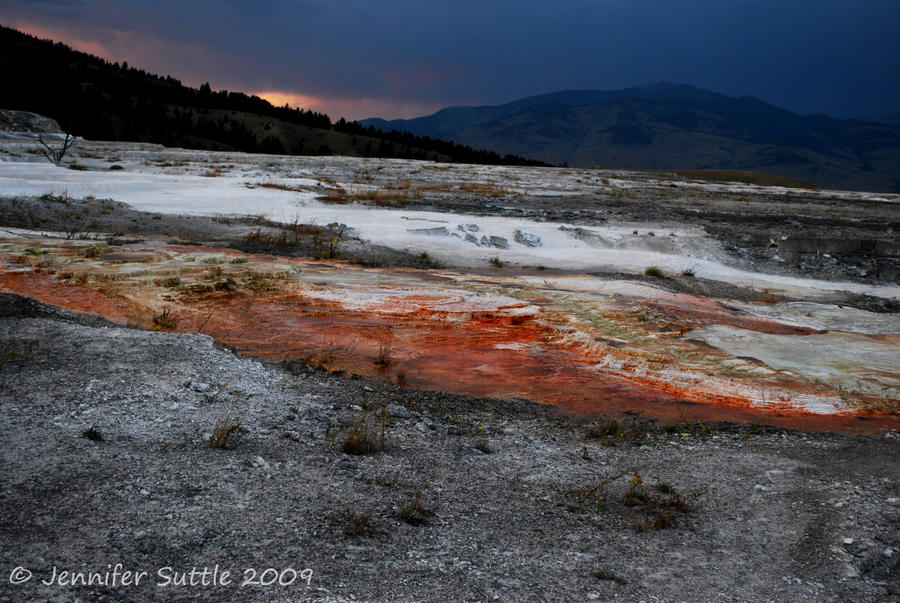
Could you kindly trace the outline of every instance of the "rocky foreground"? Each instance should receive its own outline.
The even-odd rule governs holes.
[[[14,295],[0,295],[0,440],[0,567],[1,600],[529,600],[751,600],[900,601],[900,437],[896,432],[856,435],[779,430],[762,426],[694,423],[663,427],[634,415],[614,420],[568,416],[548,406],[414,391],[375,380],[335,375],[294,362],[277,364],[239,357],[202,334],[175,334],[123,328],[94,317],[66,313]]]

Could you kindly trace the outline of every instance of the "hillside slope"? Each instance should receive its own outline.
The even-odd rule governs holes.
[[[37,38],[0,25],[0,80],[7,84],[0,88],[0,109],[33,112],[56,120],[67,131],[89,139],[159,143],[166,146],[208,150],[256,152],[298,155],[344,155],[436,160],[475,163],[534,164],[522,158],[505,157],[444,141],[383,132],[341,119],[333,125],[328,115],[305,110],[273,106],[266,100],[239,92],[213,91],[207,83],[198,89],[186,86],[171,76],[160,76],[71,49],[63,44]]]
[[[900,191],[900,128],[891,125],[834,119],[821,115],[801,116],[750,97],[734,98],[685,85],[660,83],[617,91],[566,91],[523,99],[503,105],[486,107],[451,107],[421,118],[395,121],[364,120],[362,124],[374,124],[383,129],[403,129],[419,135],[440,137],[505,153],[525,155],[551,163],[641,169],[704,169],[761,171],[804,180],[822,187],[890,191]]]

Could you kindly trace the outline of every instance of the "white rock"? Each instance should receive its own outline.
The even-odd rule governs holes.
[[[387,409],[388,413],[392,416],[402,418],[407,418],[410,416],[410,412],[404,407],[399,405],[393,404],[388,404]]]
[[[263,469],[267,473],[271,473],[271,468],[269,464],[260,456],[256,456],[254,459],[254,465],[259,467]]]

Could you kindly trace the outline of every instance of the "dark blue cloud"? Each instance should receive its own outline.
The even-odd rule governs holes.
[[[802,113],[821,112],[839,116],[877,117],[900,109],[900,3],[895,0],[586,0],[535,1],[321,0],[197,0],[188,2],[171,0],[5,0],[0,6],[0,23],[26,22],[71,31],[76,38],[103,37],[105,28],[157,39],[162,44],[186,44],[203,49],[206,59],[190,62],[191,74],[178,64],[150,66],[190,80],[207,79],[220,86],[282,90],[322,97],[365,97],[425,104],[494,103],[565,88],[618,88],[659,80],[688,83],[733,95],[749,94]]]

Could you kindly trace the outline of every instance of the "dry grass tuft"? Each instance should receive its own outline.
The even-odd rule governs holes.
[[[176,317],[170,313],[170,311],[167,307],[162,313],[154,316],[152,320],[152,323],[155,328],[162,330],[174,330],[177,326],[178,321]]]
[[[209,441],[210,448],[226,449],[230,450],[236,448],[239,444],[245,432],[241,422],[231,406],[226,406],[217,418],[211,435]]]
[[[354,455],[362,455],[385,450],[386,428],[389,416],[386,403],[382,401],[367,406],[352,422],[341,444],[341,449],[344,453]]]

